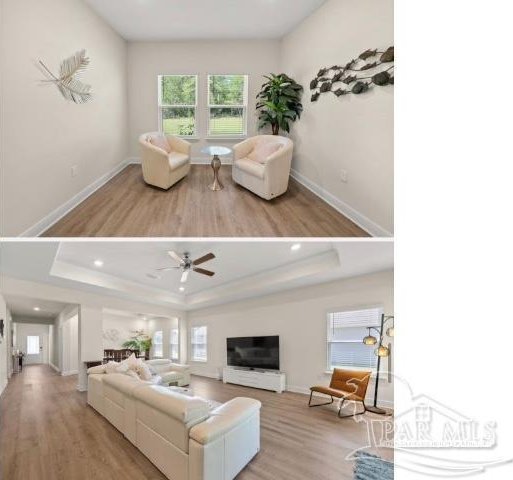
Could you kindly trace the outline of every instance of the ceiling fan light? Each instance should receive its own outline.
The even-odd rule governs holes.
[[[189,272],[188,270],[187,270],[183,272],[182,275],[181,279],[181,283],[186,283],[188,278]]]
[[[394,337],[394,328],[393,326],[389,328],[388,328],[386,332],[387,336],[392,337]]]

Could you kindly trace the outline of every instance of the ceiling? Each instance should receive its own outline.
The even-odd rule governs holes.
[[[292,251],[293,242],[287,241],[226,241],[214,242],[120,241],[75,241],[69,242],[39,241],[35,242],[10,242],[2,244],[0,250],[0,272],[7,276],[81,290],[189,310],[301,287],[393,268],[393,242],[360,241],[352,242],[302,241],[300,250]],[[167,254],[170,249],[180,253],[189,252],[194,259],[212,251],[217,258],[201,266],[217,273],[211,278],[191,272],[184,292],[180,292],[180,271],[172,271],[159,275],[158,268],[176,265]],[[97,259],[104,263],[100,268],[94,264]],[[149,278],[156,274],[160,278]]]
[[[147,0],[84,0],[122,36],[128,41],[157,41],[219,39],[266,39],[281,38],[300,23],[327,0]]]
[[[38,320],[39,319],[43,320],[50,319],[54,319],[67,305],[67,304],[55,301],[44,300],[40,299],[23,297],[12,295],[6,295],[5,299],[9,309],[13,317],[21,317]],[[40,310],[34,310],[34,308],[38,308]]]

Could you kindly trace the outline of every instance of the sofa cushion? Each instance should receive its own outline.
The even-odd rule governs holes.
[[[211,412],[211,416],[205,421],[193,427],[190,432],[190,438],[203,445],[210,443],[223,435],[237,425],[240,424],[260,410],[261,406],[261,402],[254,399],[238,397],[218,407]]]
[[[87,371],[88,374],[105,374],[106,372],[106,365],[100,365],[89,368]]]
[[[166,137],[162,135],[153,135],[148,137],[148,141],[154,146],[159,148],[163,150],[167,153],[171,152],[169,144]]]
[[[254,161],[248,158],[244,158],[242,159],[236,160],[235,165],[242,170],[247,173],[260,179],[264,179],[265,175],[265,169],[264,164]]]
[[[166,372],[170,370],[171,368],[171,361],[166,359],[155,359],[153,360],[149,360],[144,363],[149,367],[151,371],[153,371],[156,373]]]
[[[139,380],[128,375],[124,374],[111,374],[105,376],[104,384],[109,386],[121,392],[126,395],[131,395],[133,390],[138,387],[147,386]]]
[[[168,157],[169,159],[169,163],[171,170],[175,170],[185,165],[189,162],[189,158],[188,155],[173,151],[169,153]]]
[[[182,379],[185,375],[181,372],[175,371],[168,371],[166,372],[161,372],[160,374],[163,383],[175,383]]]
[[[156,386],[152,385],[142,389],[135,390],[133,394],[136,399],[155,409],[184,423],[188,423],[199,419],[208,417],[210,408],[208,402],[198,397],[189,397],[172,391],[168,388],[161,386]]]
[[[107,374],[122,373],[126,373],[128,370],[128,365],[127,365],[123,363],[124,362],[120,363],[113,361],[109,361],[105,366],[105,373]]]
[[[255,147],[248,155],[249,159],[262,164],[266,164],[265,163],[269,157],[279,150],[283,146],[277,142],[259,142]]]

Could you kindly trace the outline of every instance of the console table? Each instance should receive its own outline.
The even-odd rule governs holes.
[[[266,390],[274,391],[281,394],[286,388],[286,375],[280,372],[248,370],[227,367],[223,369],[223,383],[229,383]]]

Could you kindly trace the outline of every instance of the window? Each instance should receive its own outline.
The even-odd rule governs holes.
[[[170,359],[173,360],[178,361],[179,359],[179,329],[177,328],[172,328],[171,330],[170,343]]]
[[[38,355],[40,352],[40,337],[38,336],[27,336],[27,354],[30,355]]]
[[[191,327],[191,360],[199,362],[207,362],[207,326],[201,326],[199,327]]]
[[[327,335],[328,357],[328,369],[339,368],[351,368],[374,369],[376,368],[377,357],[374,351],[376,347],[368,346],[363,344],[363,338],[368,335],[368,327],[380,328],[381,320],[381,316],[383,312],[382,308],[372,308],[352,311],[333,312],[328,315],[328,330]],[[376,331],[372,335],[377,336]]]
[[[247,114],[248,92],[248,76],[244,75],[208,75],[208,137],[232,137],[245,136],[247,133]]]
[[[156,331],[153,336],[153,341],[152,339],[153,347],[153,353],[154,357],[161,358],[163,357],[163,332],[161,331]]]
[[[163,133],[186,137],[191,136],[195,136],[197,132],[196,120],[197,100],[197,75],[161,75],[159,78],[159,104],[160,128]]]

